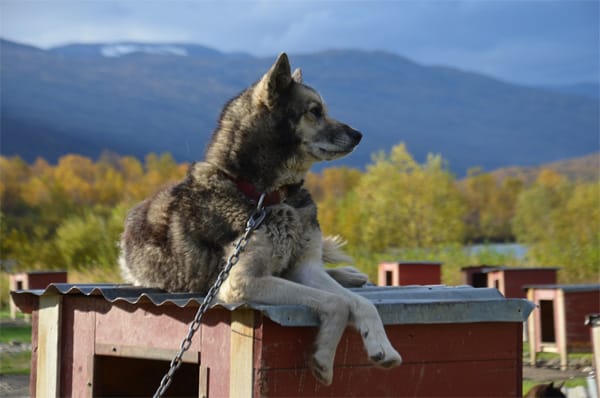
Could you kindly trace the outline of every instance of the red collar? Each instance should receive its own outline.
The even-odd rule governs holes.
[[[237,187],[240,192],[253,201],[257,202],[263,192],[257,190],[256,186],[251,183],[247,181],[241,180],[233,180]],[[279,189],[272,192],[267,192],[263,203],[266,206],[274,205],[280,203],[288,197],[289,190],[288,186],[284,186]]]

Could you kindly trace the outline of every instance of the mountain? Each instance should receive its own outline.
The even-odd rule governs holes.
[[[502,168],[491,172],[497,179],[501,180],[508,177],[517,177],[522,179],[527,183],[531,183],[535,181],[541,170],[545,169],[552,170],[567,177],[572,181],[584,181],[588,182],[600,180],[600,152],[596,152],[585,156],[566,159],[559,161],[543,164],[538,166],[524,167],[517,167],[515,166]]]
[[[560,93],[572,95],[576,95],[589,98],[596,99],[600,99],[600,83],[585,83],[568,84],[564,85],[555,85],[551,86],[541,87],[540,88]]]
[[[104,150],[143,157],[149,152],[171,152],[177,160],[187,161],[200,159],[224,103],[261,76],[275,58],[258,58],[245,54],[227,54],[206,47],[186,44],[111,43],[79,44],[43,50],[3,40],[0,44],[1,60],[1,154],[17,154],[30,161],[40,155],[53,162],[64,153],[75,152],[95,158]],[[470,167],[479,166],[488,171],[508,165],[527,166],[580,156],[598,150],[599,101],[592,98],[511,84],[482,75],[445,67],[424,66],[390,53],[344,50],[336,50],[310,54],[290,55],[293,67],[302,66],[305,81],[319,90],[329,106],[331,115],[352,125],[364,133],[363,142],[352,155],[333,164],[364,168],[375,151],[385,150],[402,141],[419,161],[423,161],[428,153],[439,153],[447,160],[452,171],[463,176]]]

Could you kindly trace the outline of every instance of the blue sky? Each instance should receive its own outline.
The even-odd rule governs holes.
[[[486,74],[517,83],[537,85],[599,81],[599,0],[535,0],[395,1],[329,1],[295,0],[273,1],[259,0],[237,1],[56,1],[0,0],[0,37],[45,48],[75,42],[137,41],[152,42],[188,42],[206,45],[224,51],[243,51],[259,56],[272,56],[282,51],[294,54],[337,48],[352,48],[389,51],[428,65],[447,65]]]

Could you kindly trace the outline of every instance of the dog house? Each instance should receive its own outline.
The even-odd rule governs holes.
[[[591,284],[589,285],[542,285],[526,286],[527,298],[536,305],[536,309],[533,313],[532,319],[528,322],[528,330],[530,345],[530,364],[535,365],[537,352],[555,352],[560,354],[561,369],[566,369],[568,365],[567,353],[585,350],[591,350],[591,340],[589,328],[585,324],[586,315],[600,312],[600,284]]]
[[[474,287],[482,287],[497,288],[505,297],[514,298],[525,298],[525,292],[523,288],[525,285],[550,284],[557,284],[557,271],[560,269],[556,267],[516,267],[494,266],[480,265],[460,268],[463,274],[463,282]]]
[[[503,298],[495,289],[474,289],[470,287],[420,286],[386,288],[370,286],[352,290],[374,302],[380,314],[391,342],[403,356],[403,366],[388,370],[372,367],[367,360],[359,334],[348,328],[339,343],[335,360],[333,385],[325,386],[316,382],[307,366],[312,350],[318,318],[308,307],[251,304],[237,305],[215,305],[206,313],[167,394],[174,396],[222,397],[333,396],[480,396],[484,393],[500,396],[519,396],[521,392],[522,370],[522,324],[534,307],[528,300]],[[30,388],[32,396],[148,396],[153,394],[186,333],[202,298],[192,294],[168,294],[158,290],[119,285],[79,285],[55,284],[46,289],[10,292],[21,310],[33,313],[32,359]]]
[[[441,263],[433,262],[384,262],[379,264],[378,271],[378,286],[397,286],[420,285],[436,285],[441,284]]]
[[[53,283],[67,283],[67,271],[32,271],[28,272],[23,272],[11,274],[9,276],[9,291],[35,289],[44,289],[49,285]],[[10,317],[15,320],[16,314],[17,308],[12,299],[11,299],[9,304],[10,310]]]

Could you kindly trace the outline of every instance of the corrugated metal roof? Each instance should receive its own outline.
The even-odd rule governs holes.
[[[524,322],[534,307],[533,303],[523,299],[506,299],[495,289],[464,286],[451,287],[442,285],[418,286],[386,287],[367,286],[350,290],[372,301],[377,308],[385,324],[425,324],[491,322]],[[150,303],[157,306],[174,305],[181,307],[198,307],[203,297],[197,294],[183,293],[167,293],[161,290],[116,284],[53,284],[42,290],[25,290],[10,292],[16,304],[26,312],[31,311],[27,304],[38,297],[48,295],[68,295],[101,296],[109,302]],[[216,302],[211,307],[222,307],[232,310],[242,307],[260,311],[276,323],[285,326],[313,326],[318,324],[318,318],[315,312],[308,307],[295,305],[278,306],[254,303],[225,304]]]
[[[600,291],[600,284],[571,284],[573,285],[565,284],[534,284],[532,285],[524,285],[523,288],[550,289],[558,290],[558,289],[562,290],[566,292],[581,292],[596,291]]]
[[[497,271],[527,271],[550,270],[560,270],[560,267],[516,267],[506,266],[481,265],[477,266],[470,266],[461,268],[462,271],[479,268],[478,273],[487,273]]]

